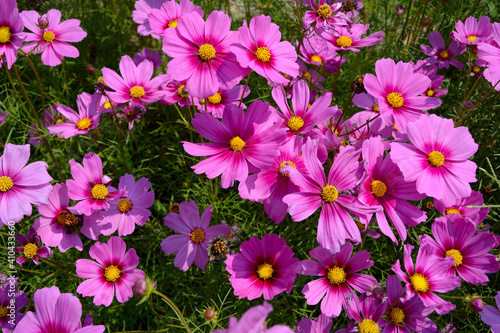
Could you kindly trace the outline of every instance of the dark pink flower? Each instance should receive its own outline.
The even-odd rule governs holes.
[[[492,31],[492,26],[490,22],[490,18],[487,16],[483,16],[478,20],[471,16],[466,19],[465,24],[461,21],[458,21],[455,25],[456,31],[452,31],[452,38],[456,41],[462,44],[467,45],[477,45],[481,42],[485,41],[489,38]]]
[[[222,118],[226,105],[231,105],[239,106],[243,91],[245,89],[244,93],[243,98],[247,97],[250,93],[250,88],[243,85],[237,85],[232,88],[227,90],[219,88],[219,90],[213,95],[205,99],[203,105],[201,99],[195,99],[196,106],[200,112],[207,111],[213,115],[218,118]],[[241,107],[243,108],[247,108],[242,102]]]
[[[178,4],[175,0],[171,0],[163,3],[159,9],[155,8],[152,8],[148,16],[148,20],[152,31],[158,36],[163,37],[165,30],[172,28],[177,28],[178,19],[186,15],[192,15],[195,13],[203,17],[204,13],[200,6],[195,6],[190,0],[182,0]]]
[[[17,233],[16,238],[17,242],[22,246],[20,247],[16,247],[14,252],[23,254],[16,261],[21,267],[25,263],[27,259],[31,259],[36,265],[40,264],[41,262],[39,258],[47,258],[52,255],[51,251],[48,247],[44,246],[40,246],[40,238],[37,234],[34,228],[29,228],[27,236]]]
[[[431,47],[423,45],[420,46],[423,53],[430,57],[425,60],[427,64],[436,64],[437,62],[439,68],[449,68],[449,64],[459,69],[463,68],[463,64],[459,61],[453,58],[465,52],[466,48],[461,47],[459,43],[454,41],[450,44],[448,48],[445,48],[443,37],[439,31],[432,31],[428,36],[429,42],[430,40]]]
[[[18,10],[16,0],[3,0],[0,4],[0,68],[2,64],[2,61],[6,61],[8,69],[10,69],[12,65],[16,60],[18,51],[25,37],[22,32],[24,27],[23,22]]]
[[[471,196],[462,198],[450,204],[446,205],[444,201],[440,200],[434,199],[434,208],[443,215],[457,214],[461,216],[466,217],[476,224],[480,224],[487,216],[489,212],[489,207],[473,207],[476,206],[483,206],[484,202],[483,197],[481,193],[477,191],[471,191]]]
[[[341,26],[332,31],[327,30],[323,30],[318,31],[320,36],[326,40],[328,44],[333,50],[340,51],[348,51],[359,52],[359,47],[371,46],[380,43],[384,35],[383,31],[376,32],[364,38],[360,37],[365,34],[369,27],[369,25],[357,24],[353,24],[350,28]]]

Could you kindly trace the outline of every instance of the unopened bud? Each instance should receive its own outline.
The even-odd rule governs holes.
[[[404,8],[403,6],[400,6],[396,7],[396,14],[398,15],[402,15],[404,12]]]
[[[467,109],[472,109],[474,105],[471,101],[467,101],[464,103],[464,107]]]
[[[46,29],[48,27],[49,23],[48,18],[44,15],[39,18],[37,23],[41,30],[42,29]]]
[[[426,26],[430,24],[430,19],[425,17],[421,19],[421,24],[422,26]]]
[[[209,308],[204,311],[204,317],[208,320],[210,320],[214,318],[216,314],[215,310],[213,308]]]
[[[477,297],[478,298],[474,298],[470,303],[470,307],[475,311],[478,312],[483,311],[484,305],[484,304],[481,298]]]
[[[136,281],[132,288],[135,296],[144,296],[147,291],[148,287],[148,285],[145,279],[140,279]]]

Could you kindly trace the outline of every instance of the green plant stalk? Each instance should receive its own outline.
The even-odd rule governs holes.
[[[160,292],[153,290],[153,293],[159,296],[165,300],[171,307],[176,313],[179,318],[182,322],[185,328],[188,333],[191,333],[191,331],[188,326],[180,310],[179,309],[172,300]]]
[[[120,151],[125,168],[127,172],[131,172],[127,161],[123,144],[123,139],[120,126],[118,124],[116,120],[117,120],[116,112],[114,108],[114,104],[112,103],[110,98],[106,95],[111,106],[113,114],[112,120],[117,130]]]
[[[250,70],[249,74],[248,74],[246,82],[240,99],[239,106],[237,107],[241,107],[241,106],[245,93],[247,87],[250,79],[251,74],[253,71],[254,70]]]
[[[40,78],[36,69],[35,68],[30,56],[27,55],[26,58],[27,59],[29,64],[32,69],[34,74],[37,81],[38,89],[39,89],[42,100],[42,109],[45,105],[45,101],[44,94]],[[44,126],[46,126],[45,117],[43,122]]]

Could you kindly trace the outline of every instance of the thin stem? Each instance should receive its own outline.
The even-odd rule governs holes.
[[[482,76],[483,75],[477,75],[477,78],[474,84],[468,93],[462,101],[461,106],[454,119],[454,120],[456,123],[458,119],[461,114],[462,109],[464,108],[464,104],[467,99],[468,101],[468,99],[472,93],[472,92],[480,80]]]
[[[499,80],[475,105],[470,109],[465,111],[462,117],[457,123],[457,125],[462,124],[470,115],[483,100],[488,97],[495,88],[500,82]]]
[[[240,99],[239,106],[237,107],[241,107],[242,101],[244,97],[246,89],[248,85],[251,73],[254,71],[252,70],[250,70],[249,74],[248,74],[246,82]]]
[[[22,93],[25,99],[27,100],[28,104],[32,110],[35,117],[38,123],[40,123],[40,119],[33,105],[23,84],[16,66],[13,63],[12,68],[20,86],[21,90]]]
[[[408,45],[410,41],[411,35],[413,28],[415,22],[419,15],[423,5],[422,2],[421,2],[416,14],[414,17],[410,26],[409,32],[407,35],[408,38],[407,39],[408,41],[401,59],[403,59],[406,53],[408,46]]]
[[[113,114],[112,120],[117,130],[120,151],[125,168],[127,172],[130,172],[130,169],[128,165],[127,161],[123,144],[122,130],[121,129],[117,122],[117,118],[116,113],[114,106],[114,105],[109,97],[109,96],[106,95],[111,106]]]
[[[36,69],[35,68],[33,63],[30,57],[28,56],[26,56],[27,59],[35,75],[35,77],[37,81],[38,89],[39,89],[42,100],[42,107],[46,106],[45,105],[45,101],[44,94],[40,78]],[[44,117],[44,121],[43,125],[46,126],[45,119]]]
[[[153,290],[153,293],[156,294],[165,300],[174,310],[179,318],[182,322],[185,328],[188,333],[191,333],[191,331],[188,326],[180,310],[179,309],[172,300],[171,300],[166,296],[160,292],[156,291],[158,290]]]

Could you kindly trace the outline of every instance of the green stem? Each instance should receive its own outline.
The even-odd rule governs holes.
[[[245,94],[246,89],[248,85],[251,73],[254,71],[252,70],[250,70],[249,74],[248,74],[246,82],[240,99],[239,106],[237,107],[241,107],[242,102]]]
[[[28,56],[26,56],[27,60],[35,75],[35,77],[37,81],[38,89],[39,89],[42,100],[42,107],[46,106],[45,105],[45,101],[44,94],[42,87],[41,81],[37,71],[35,68],[33,63],[30,57]],[[46,126],[45,119],[44,117],[44,121],[43,125]]]
[[[159,296],[165,300],[172,308],[176,313],[179,318],[182,322],[185,328],[188,333],[191,333],[191,331],[188,326],[180,310],[179,309],[172,300],[160,292],[153,290],[153,293]]]

